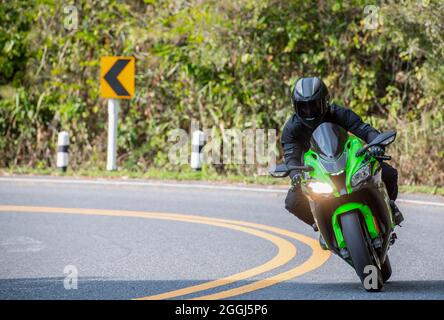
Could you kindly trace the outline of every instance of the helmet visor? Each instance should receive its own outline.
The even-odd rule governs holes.
[[[318,100],[306,101],[299,101],[296,103],[296,107],[298,115],[302,118],[307,119],[313,119],[322,116],[324,107],[323,104],[323,99],[316,99]]]

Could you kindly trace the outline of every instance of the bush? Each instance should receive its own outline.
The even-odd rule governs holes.
[[[104,1],[75,2],[80,14],[78,30],[65,31],[63,5],[55,1],[32,0],[0,4],[1,85],[0,134],[1,166],[54,164],[56,133],[63,128],[71,133],[73,167],[102,166],[105,160],[106,126],[106,102],[99,97],[99,58],[104,55],[134,55],[137,60],[136,97],[122,104],[119,131],[118,163],[128,169],[145,170],[152,166],[180,170],[167,162],[168,145],[167,133],[176,128],[188,129],[192,120],[196,119],[205,127],[214,127],[219,134],[228,128],[281,128],[292,111],[289,102],[289,88],[302,75],[315,75],[323,77],[331,89],[333,101],[351,108],[381,130],[398,128],[400,139],[393,151],[404,183],[443,185],[443,104],[444,98],[443,35],[444,5],[439,1],[385,1],[379,6],[380,25],[373,31],[364,28],[367,17],[364,11],[366,0],[345,1],[327,0],[314,5],[310,1],[291,0],[182,1],[178,0]],[[218,166],[217,170],[240,172],[246,168]]]

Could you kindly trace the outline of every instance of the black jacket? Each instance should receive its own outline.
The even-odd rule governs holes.
[[[283,149],[285,162],[288,165],[297,166],[302,165],[303,159],[303,154],[310,148],[310,139],[314,129],[308,127],[304,125],[298,116],[295,113],[287,122],[284,127],[281,141]],[[332,104],[324,117],[322,122],[329,122],[337,124],[368,143],[374,139],[379,133],[378,131],[368,124],[362,122],[361,118],[355,113],[352,110]],[[290,173],[290,177],[294,176],[295,172]]]

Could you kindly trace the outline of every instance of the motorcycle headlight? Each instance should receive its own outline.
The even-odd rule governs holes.
[[[358,185],[362,182],[366,180],[370,177],[371,173],[371,167],[369,163],[361,168],[353,175],[351,179],[351,183],[352,187],[354,187]]]
[[[308,186],[314,193],[321,194],[329,194],[333,192],[333,189],[330,184],[323,182],[310,182],[308,185]]]

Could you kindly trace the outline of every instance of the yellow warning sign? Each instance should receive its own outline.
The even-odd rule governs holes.
[[[135,92],[135,58],[128,56],[105,56],[101,58],[101,74],[100,78],[101,92],[101,98],[124,99],[131,99]]]

